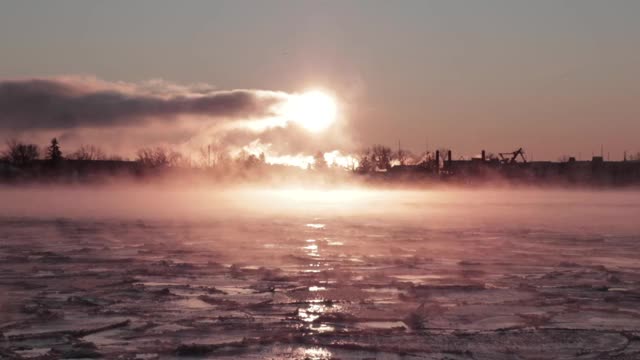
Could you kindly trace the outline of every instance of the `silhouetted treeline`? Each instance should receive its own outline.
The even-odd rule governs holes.
[[[262,180],[271,178],[290,179],[302,178],[310,173],[306,170],[319,170],[312,173],[328,174],[334,172],[345,172],[344,169],[330,169],[320,154],[316,158],[316,164],[306,169],[289,166],[267,163],[264,154],[255,155],[242,151],[235,155],[204,149],[195,156],[188,156],[167,147],[146,147],[138,150],[134,159],[126,159],[116,156],[110,156],[94,145],[84,145],[67,153],[55,137],[43,151],[38,145],[14,140],[7,141],[4,150],[0,152],[0,182],[16,184],[34,182],[63,182],[67,183],[82,182],[107,182],[113,180],[127,179],[144,181],[158,178],[205,179],[224,181]]]
[[[41,148],[35,144],[9,139],[0,155],[0,181],[7,183],[50,182],[107,182],[111,180],[126,178],[137,180],[146,180],[161,177],[194,178],[224,181],[279,179],[284,180],[294,180],[320,176],[331,181],[337,181],[349,178],[373,182],[400,182],[414,184],[424,184],[442,182],[472,185],[503,182],[539,185],[554,184],[577,185],[608,185],[617,186],[640,185],[640,154],[625,156],[625,161],[611,162],[595,156],[591,161],[577,161],[570,156],[558,162],[541,161],[528,162],[522,149],[511,152],[494,154],[483,150],[481,156],[468,159],[454,158],[450,149],[444,148],[416,155],[399,147],[395,152],[389,147],[378,144],[356,153],[348,164],[330,166],[325,159],[325,153],[317,152],[306,169],[267,163],[264,154],[250,154],[244,151],[232,155],[223,151],[214,151],[211,146],[204,147],[194,156],[188,156],[167,147],[148,147],[138,150],[134,159],[126,159],[114,155],[110,156],[94,145],[82,145],[77,149],[67,152],[55,137],[46,147]]]

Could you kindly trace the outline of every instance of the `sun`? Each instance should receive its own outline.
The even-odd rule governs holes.
[[[293,121],[308,130],[314,132],[319,132],[327,128],[336,121],[337,113],[337,105],[335,99],[325,92],[318,90],[312,90],[299,94],[293,95],[286,103],[283,108],[283,114],[289,121]]]

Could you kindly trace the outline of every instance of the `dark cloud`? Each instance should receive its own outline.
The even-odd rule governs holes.
[[[133,126],[137,126],[152,120],[170,120],[181,115],[195,115],[216,118],[235,118],[258,117],[268,115],[273,104],[282,100],[280,93],[246,90],[194,92],[193,96],[181,93],[158,96],[146,92],[123,88],[118,85],[94,87],[57,79],[33,79],[27,80],[0,82],[0,129],[21,130],[45,130]]]
[[[71,152],[85,143],[98,146],[106,152],[131,157],[142,147],[165,146],[196,157],[202,147],[211,145],[217,153],[235,154],[241,151],[264,151],[266,155],[312,155],[319,151],[331,151],[337,149],[349,149],[352,143],[346,122],[339,122],[321,132],[312,132],[288,117],[280,104],[291,100],[299,94],[261,90],[243,90],[221,91],[208,84],[175,84],[158,78],[138,83],[104,81],[90,75],[22,80],[0,81],[0,139],[17,138],[31,143],[46,144],[54,137],[59,139],[65,152]]]

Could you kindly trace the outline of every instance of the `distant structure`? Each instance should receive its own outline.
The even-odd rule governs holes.
[[[516,150],[517,151],[506,153],[499,153],[500,158],[502,163],[505,164],[512,164],[517,162],[517,159],[519,155],[525,164],[527,161],[524,155],[524,152],[522,148],[520,148]],[[482,152],[484,155],[484,150]]]
[[[522,148],[513,151],[498,153],[498,157],[488,157],[486,151],[482,150],[479,158],[475,157],[468,160],[453,160],[452,152],[448,151],[445,159],[441,162],[441,154],[437,150],[433,160],[427,159],[420,164],[399,166],[392,167],[386,176],[393,178],[412,179],[418,180],[422,178],[441,181],[470,184],[477,184],[503,180],[514,183],[541,184],[562,184],[626,186],[633,185],[640,185],[640,161],[628,161],[625,153],[624,161],[605,161],[603,156],[592,156],[591,161],[580,161],[573,157],[569,157],[567,161],[554,162],[548,161],[528,161]]]

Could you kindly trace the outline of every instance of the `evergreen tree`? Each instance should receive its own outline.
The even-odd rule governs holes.
[[[323,171],[327,169],[328,165],[326,161],[322,152],[317,152],[315,156],[314,157],[314,169],[319,171]]]
[[[54,137],[51,141],[51,145],[47,148],[47,160],[52,161],[50,162],[56,163],[62,160],[62,153],[59,146],[58,140]]]

